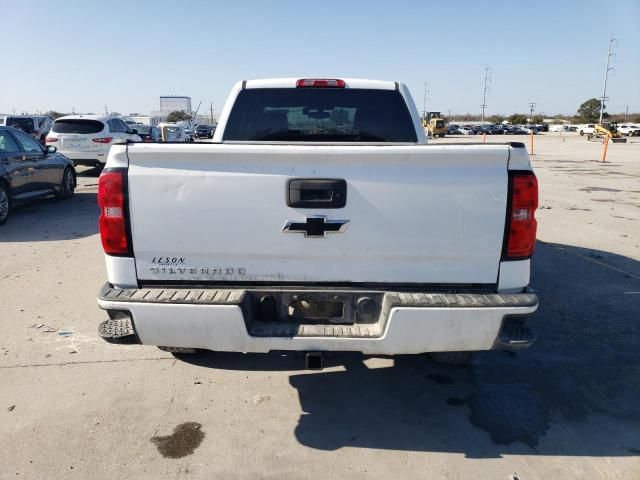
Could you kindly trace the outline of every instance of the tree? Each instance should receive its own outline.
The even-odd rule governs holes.
[[[543,116],[541,115],[533,115],[533,117],[531,119],[531,123],[534,124],[542,124],[543,122]]]
[[[526,115],[522,114],[512,114],[508,119],[511,123],[516,125],[521,124],[526,124],[527,122],[528,117]]]
[[[183,121],[187,120],[191,120],[192,116],[182,110],[178,110],[180,111],[174,111],[170,112],[167,116],[166,121],[170,123],[175,122]]]
[[[480,120],[481,117],[479,115],[475,114],[465,113],[467,114],[459,114],[455,115],[455,120],[460,121],[475,121]]]
[[[48,115],[54,119],[54,120],[67,114],[56,111],[50,110],[52,111],[48,111],[47,114]]]
[[[493,115],[489,117],[489,121],[494,124],[498,124],[505,120],[505,117],[501,115]]]
[[[595,98],[591,98],[581,104],[577,112],[577,116],[583,119],[585,122],[590,123],[599,120],[601,104],[601,101]],[[603,110],[607,107],[603,105]],[[602,116],[609,116],[606,114]]]

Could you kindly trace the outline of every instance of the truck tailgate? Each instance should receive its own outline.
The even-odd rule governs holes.
[[[131,232],[138,279],[142,281],[181,282],[232,281],[255,282],[314,282],[454,284],[494,284],[497,279],[503,239],[507,195],[509,146],[504,145],[408,146],[204,144],[192,145],[135,145],[128,146],[129,169],[128,173]],[[346,206],[335,209],[292,208],[287,205],[288,182],[294,178],[345,179],[347,186]],[[288,222],[303,223],[316,214],[326,219],[347,221],[344,231],[313,237],[282,231]]]

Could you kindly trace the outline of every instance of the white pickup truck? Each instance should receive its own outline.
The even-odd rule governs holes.
[[[274,79],[243,81],[235,85],[220,116],[213,142],[184,145],[132,143],[113,147],[99,181],[100,232],[105,253],[108,281],[99,293],[98,304],[110,316],[98,329],[108,342],[153,344],[172,352],[189,352],[199,349],[240,352],[307,351],[309,368],[321,367],[322,351],[358,351],[367,354],[414,354],[428,352],[441,362],[462,363],[477,350],[527,348],[536,336],[524,320],[538,308],[537,296],[527,288],[536,233],[537,183],[524,144],[428,144],[415,105],[406,86],[396,82],[350,79]]]

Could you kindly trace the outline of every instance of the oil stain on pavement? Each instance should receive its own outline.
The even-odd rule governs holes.
[[[193,454],[195,450],[203,441],[205,434],[201,429],[202,425],[196,422],[187,422],[179,425],[174,428],[173,434],[166,436],[153,436],[150,440],[157,448],[163,457],[168,458],[181,458]]]
[[[470,421],[474,426],[490,433],[493,443],[506,445],[516,441],[519,441],[534,448],[538,445],[539,437],[545,434],[550,425],[549,412],[543,405],[541,398],[528,384],[486,384],[480,386],[478,392],[470,396],[468,403],[470,411]]]
[[[540,437],[544,435],[550,426],[549,411],[545,408],[539,395],[527,384],[517,383],[513,384],[484,384],[479,386],[477,392],[465,397],[448,397],[446,403],[451,406],[460,407],[467,406],[469,413],[469,419],[472,425],[490,434],[492,442],[497,445],[506,445],[519,441],[534,449],[537,447]]]

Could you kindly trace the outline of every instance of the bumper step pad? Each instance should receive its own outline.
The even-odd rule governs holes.
[[[120,344],[125,343],[140,343],[136,335],[132,324],[130,318],[120,318],[118,319],[108,319],[100,323],[98,330],[99,336],[109,343],[116,343]]]
[[[533,344],[537,338],[537,335],[533,329],[523,323],[510,323],[507,321],[504,326],[503,326],[497,341],[499,349],[504,350],[516,351],[527,348]]]

